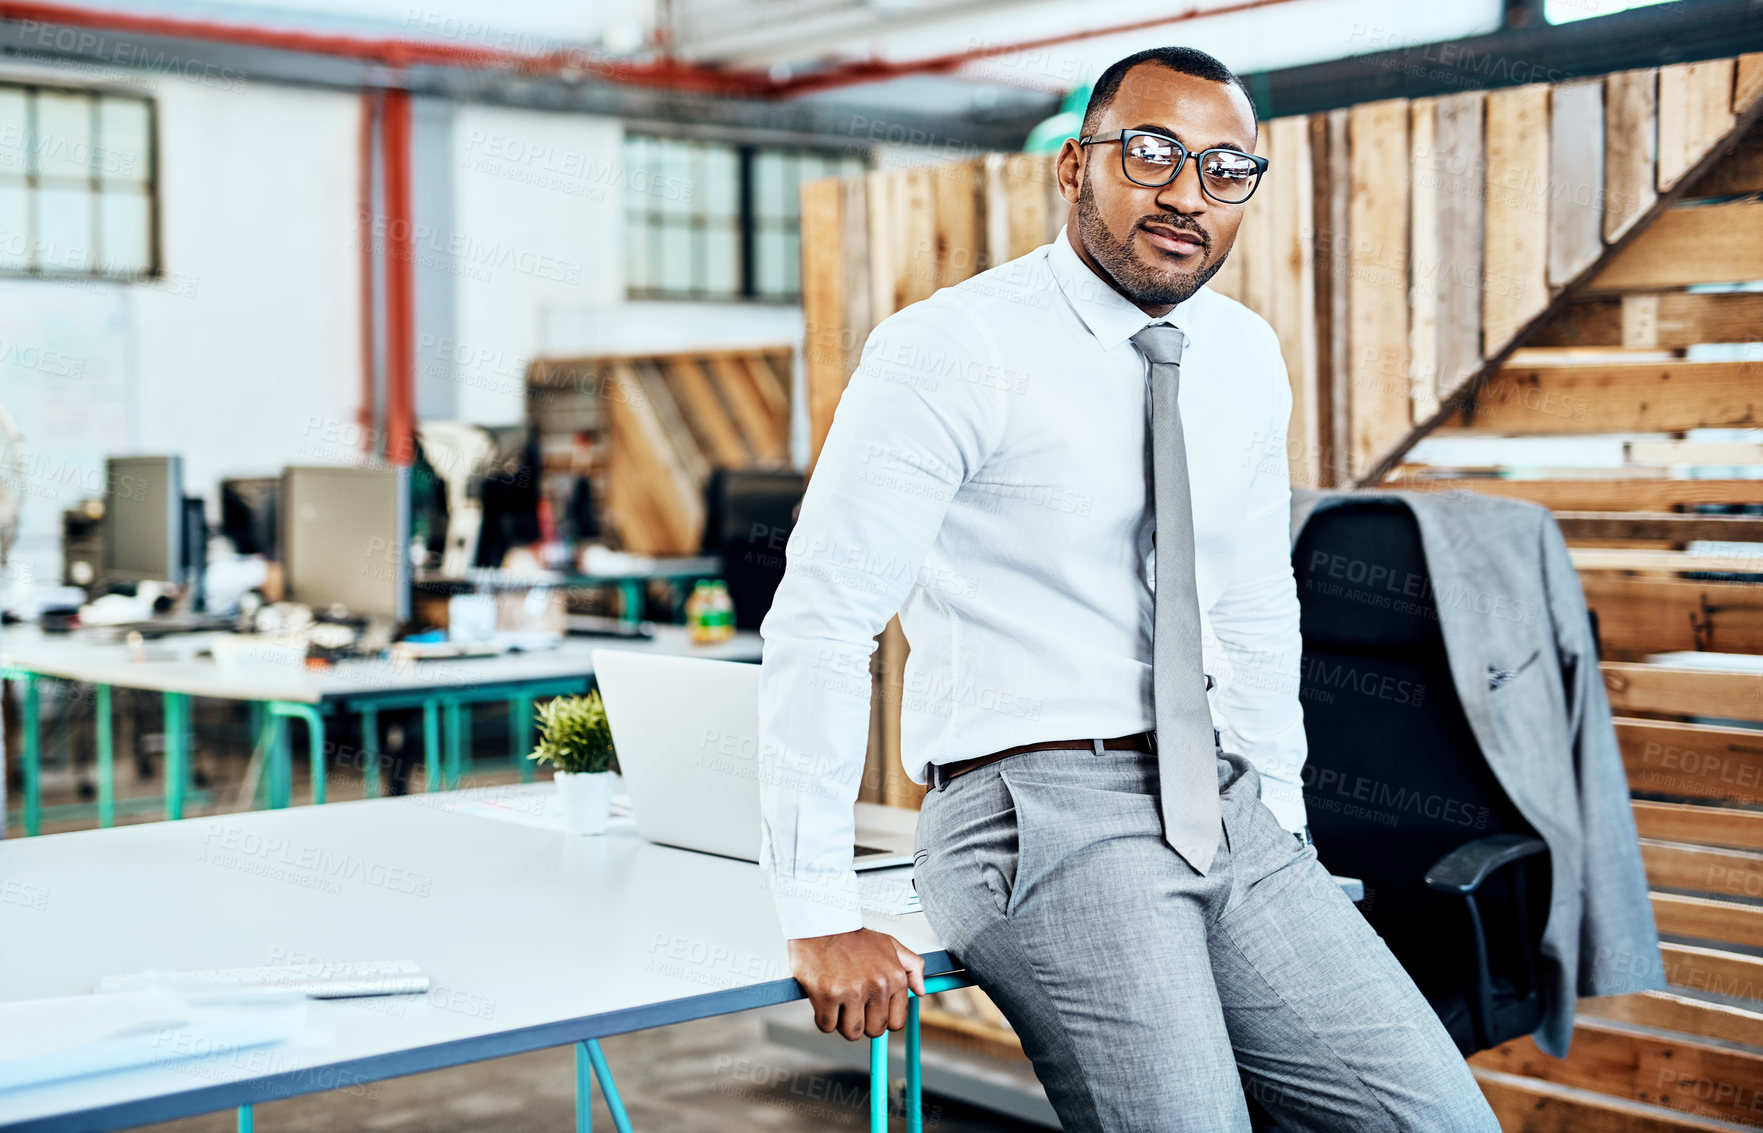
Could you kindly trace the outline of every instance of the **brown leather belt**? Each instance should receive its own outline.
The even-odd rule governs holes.
[[[943,764],[932,764],[929,771],[930,785],[940,790],[952,779],[982,767],[1015,755],[1033,751],[1067,749],[1090,749],[1098,754],[1103,750],[1129,750],[1149,753],[1154,751],[1152,734],[1148,731],[1102,740],[1087,739],[1039,742],[1015,746],[985,755]]]

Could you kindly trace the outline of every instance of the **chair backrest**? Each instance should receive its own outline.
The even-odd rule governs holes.
[[[1367,900],[1360,907],[1428,997],[1434,999],[1473,977],[1473,945],[1463,901],[1427,890],[1423,874],[1441,855],[1476,838],[1499,833],[1535,834],[1491,774],[1454,688],[1418,527],[1409,508],[1392,501],[1344,502],[1311,515],[1294,550],[1303,643],[1301,694],[1309,751],[1303,782],[1309,822],[1322,861],[1333,873],[1364,879]],[[1548,884],[1546,867],[1528,877],[1532,955],[1546,918]],[[1522,954],[1499,956],[1496,933],[1490,933],[1496,970],[1523,971]],[[1511,897],[1508,884],[1491,883],[1483,910]]]
[[[796,511],[805,493],[806,481],[801,471],[785,469],[714,469],[705,486],[706,520],[702,551],[721,556],[738,629],[758,629],[784,573],[786,541],[794,526]]]

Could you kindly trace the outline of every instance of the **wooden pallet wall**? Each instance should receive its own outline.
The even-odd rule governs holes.
[[[639,554],[692,554],[698,551],[704,531],[704,486],[712,469],[786,465],[789,460],[790,396],[793,349],[781,346],[659,355],[535,359],[527,374],[529,411],[542,434],[571,435],[581,414],[571,407],[584,398],[595,404],[594,418],[607,442],[606,472],[600,496],[604,522],[619,534],[624,549]]]

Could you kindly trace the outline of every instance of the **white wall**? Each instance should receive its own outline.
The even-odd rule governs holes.
[[[286,464],[356,460],[361,382],[357,197],[358,96],[245,82],[66,73],[61,81],[119,80],[158,100],[163,281],[141,284],[0,279],[0,404],[24,431],[28,456],[22,538],[14,556],[43,580],[59,577],[60,513],[80,499],[101,493],[105,454],[175,452],[186,457],[187,490],[207,496],[212,517],[220,478],[273,474]],[[610,119],[458,104],[423,141],[417,192],[441,217],[417,231],[417,287],[444,288],[451,303],[418,302],[418,404],[449,407],[452,418],[485,425],[522,422],[524,372],[533,355],[657,350],[801,341],[801,311],[797,306],[625,301],[623,124]],[[5,69],[0,76],[39,77],[54,71]]]
[[[454,221],[445,239],[456,260],[455,348],[443,353],[459,386],[455,403],[459,419],[485,424],[513,424],[524,420],[523,384],[526,361],[540,350],[541,309],[591,307],[620,303],[624,294],[621,229],[624,206],[620,186],[623,129],[617,120],[464,104],[455,110],[453,131]]]
[[[164,280],[146,284],[0,279],[0,402],[24,434],[27,459],[20,539],[12,561],[42,580],[59,576],[60,512],[80,499],[103,493],[103,456],[123,452],[176,452],[185,456],[188,490],[214,498],[213,485],[223,476],[273,473],[286,463],[348,458],[347,446],[323,442],[326,430],[353,420],[359,372],[355,253],[355,149],[358,103],[352,96],[231,82],[81,73],[63,76],[73,82],[114,78],[158,100]],[[8,78],[45,74],[7,69]]]

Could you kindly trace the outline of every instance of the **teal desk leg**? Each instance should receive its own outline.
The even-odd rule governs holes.
[[[98,683],[95,687],[95,731],[98,780],[98,810],[100,826],[104,828],[114,827],[115,821],[115,794],[112,686]]]
[[[38,834],[40,826],[40,781],[41,761],[38,676],[34,673],[24,673],[19,676],[24,682],[23,724],[24,732],[22,745],[23,811],[25,834],[30,837]]]
[[[325,731],[322,716],[314,705],[299,702],[273,701],[267,705],[269,714],[281,721],[278,741],[284,766],[288,764],[287,752],[288,746],[286,720],[292,718],[303,720],[307,726],[312,797],[314,805],[321,805],[326,801],[327,787],[324,748]]]
[[[622,579],[617,584],[621,599],[620,616],[623,622],[633,624],[641,622],[643,613],[643,584],[637,579]]]
[[[445,766],[443,771],[446,789],[453,790],[459,787],[462,767],[463,727],[460,702],[452,697],[446,697],[445,702]]]
[[[266,704],[262,719],[263,737],[266,753],[266,802],[269,809],[285,809],[291,803],[291,759],[286,719],[270,710]]]
[[[521,781],[526,784],[535,780],[535,766],[533,761],[527,758],[533,748],[534,710],[533,698],[529,696],[515,697],[510,702],[512,756],[518,768]]]
[[[378,798],[380,793],[380,755],[377,719],[377,707],[369,705],[360,709],[363,744],[364,797],[369,799]]]
[[[166,814],[167,820],[177,820],[182,818],[190,771],[188,718],[189,714],[189,694],[167,691],[163,694],[164,708]]]
[[[438,702],[432,698],[424,701],[425,791],[432,792],[441,790],[440,775],[441,771]]]
[[[888,1096],[889,1092],[888,1065],[888,1032],[870,1040],[870,1126],[872,1133],[888,1133]]]
[[[632,1133],[631,1124],[598,1040],[591,1039],[576,1044],[577,1102],[577,1133],[591,1133],[591,1101],[592,1081],[597,1079],[607,1103],[614,1127],[620,1133]]]
[[[905,1068],[906,1080],[905,1107],[908,1133],[922,1133],[922,1084],[919,997],[909,992],[908,1017],[906,1028]],[[887,1044],[888,1034],[871,1040],[871,1133],[887,1133],[888,1063]],[[962,972],[927,978],[924,982],[927,995],[972,985],[972,981]]]
[[[237,1117],[237,1127],[238,1133],[254,1133],[254,1108],[250,1105],[238,1106]]]
[[[909,996],[906,1036],[906,1090],[905,1105],[908,1133],[922,1133],[923,1128],[919,1001],[918,996]]]

